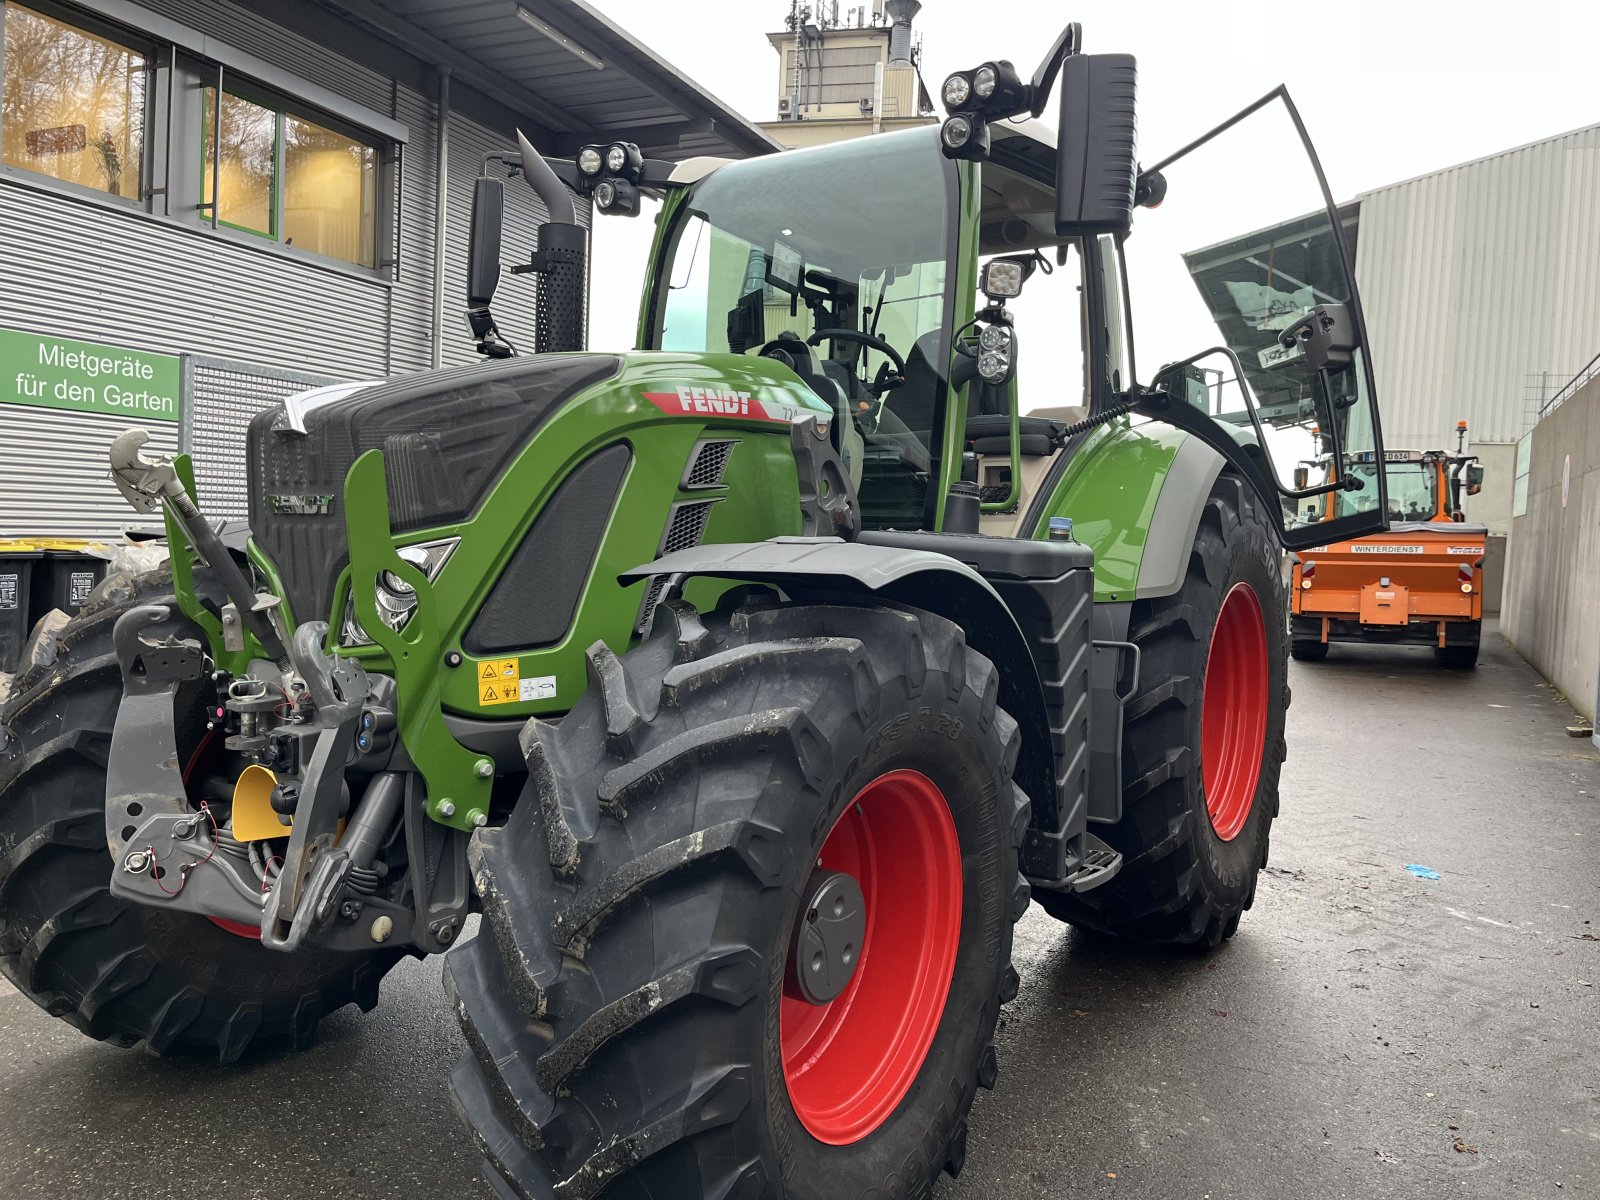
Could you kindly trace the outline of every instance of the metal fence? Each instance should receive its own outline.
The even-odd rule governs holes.
[[[249,420],[258,412],[294,393],[337,381],[331,377],[289,371],[233,360],[187,355],[181,360],[184,403],[183,449],[193,455],[198,502],[209,517],[247,518],[248,498],[245,438]]]
[[[1541,409],[1539,413],[1541,420],[1600,372],[1600,353],[1596,354],[1584,368],[1573,376],[1570,381],[1552,396]]]

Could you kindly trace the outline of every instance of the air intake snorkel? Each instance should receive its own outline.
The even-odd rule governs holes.
[[[520,130],[516,133],[523,173],[550,216],[538,229],[537,247],[529,264],[513,269],[513,273],[535,273],[543,276],[535,299],[535,339],[537,352],[570,352],[584,349],[584,300],[586,232],[578,223],[571,192]]]

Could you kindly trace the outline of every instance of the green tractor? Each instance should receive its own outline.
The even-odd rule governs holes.
[[[468,1048],[451,1085],[500,1196],[556,1198],[923,1196],[962,1163],[974,1089],[995,1084],[997,1015],[1018,990],[1011,931],[1030,903],[1097,936],[1217,946],[1251,905],[1278,803],[1288,689],[1281,547],[1381,529],[1384,498],[1337,467],[1383,447],[1342,221],[1282,89],[1149,169],[1135,162],[1133,58],[1084,54],[1070,25],[1030,81],[996,61],[945,81],[943,125],[741,162],[657,162],[620,143],[549,163],[530,146],[486,164],[475,195],[469,315],[484,363],[298,396],[257,416],[248,432],[250,535],[231,538],[204,518],[187,460],[148,462],[133,430],[112,447],[113,478],[137,509],[165,514],[171,568],[110,579],[14,688],[0,758],[0,968],[46,1011],[109,1043],[237,1058],[261,1044],[304,1046],[322,1017],[352,1002],[370,1010],[399,958],[438,953]],[[584,350],[584,241],[573,197],[626,216],[645,194],[662,199],[634,352]],[[538,354],[515,354],[492,317],[506,175],[525,178],[549,212],[535,255]],[[1284,486],[1315,425],[1336,467],[1317,489]],[[1309,531],[1286,522],[1307,498],[1338,487],[1345,516]],[[1162,365],[1137,380],[1130,293],[1150,296],[1139,350]],[[1132,212],[1172,196],[1174,212],[1156,214],[1131,238]],[[1057,92],[1060,136],[1035,120]],[[1230,144],[1238,153],[1208,176],[1200,163]],[[1154,285],[1141,256],[1177,269]]]

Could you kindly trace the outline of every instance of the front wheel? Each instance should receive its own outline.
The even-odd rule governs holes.
[[[925,1195],[942,1170],[959,1170],[975,1087],[994,1083],[997,1012],[1018,986],[1010,961],[1012,926],[1029,901],[1016,863],[1029,805],[1009,779],[1019,744],[1016,723],[996,705],[997,674],[951,623],[920,611],[861,605],[756,603],[704,618],[681,604],[659,609],[654,636],[619,660],[598,643],[589,653],[591,688],[559,726],[532,720],[523,735],[531,783],[506,826],[476,834],[471,854],[485,915],[479,936],[448,953],[445,978],[470,1048],[452,1077],[457,1104],[486,1156],[489,1181],[507,1198],[787,1197],[799,1200]]]
[[[92,1037],[127,1047],[143,1041],[152,1051],[209,1051],[228,1063],[262,1043],[307,1045],[322,1018],[352,1001],[368,1011],[377,1004],[380,980],[401,955],[396,951],[279,953],[197,915],[122,902],[108,891],[114,864],[107,847],[105,816],[107,758],[122,691],[121,669],[111,641],[115,621],[136,604],[175,603],[171,575],[166,569],[141,575],[112,577],[62,630],[56,660],[20,674],[0,727],[0,972],[41,1007]],[[179,752],[186,762],[199,752],[206,718],[198,695],[180,695]]]
[[[1236,931],[1241,915],[1253,902],[1258,871],[1266,864],[1270,826],[1278,810],[1279,777],[1285,753],[1287,605],[1276,538],[1253,494],[1239,479],[1224,473],[1214,484],[1204,507],[1181,590],[1171,596],[1134,602],[1129,638],[1141,648],[1140,688],[1125,706],[1122,819],[1095,831],[1125,856],[1121,872],[1103,886],[1078,895],[1040,891],[1036,898],[1052,915],[1092,931],[1140,941],[1217,945]]]

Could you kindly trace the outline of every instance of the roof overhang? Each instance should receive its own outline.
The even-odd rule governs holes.
[[[737,159],[781,150],[779,144],[582,0],[316,0],[323,7],[496,102],[517,116],[543,153],[566,157],[588,142],[629,141],[637,143],[648,156],[673,160],[705,155]]]

